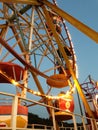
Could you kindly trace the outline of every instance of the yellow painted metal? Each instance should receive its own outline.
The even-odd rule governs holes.
[[[55,28],[49,15],[49,13],[46,9],[45,6],[42,6],[42,8],[44,12],[46,19],[48,25],[51,30],[52,31],[57,43],[60,50],[64,58],[64,59],[66,62],[67,67],[68,67],[74,81],[74,82],[79,94],[80,95],[83,102],[85,106],[85,107],[87,110],[90,117],[94,118],[94,116],[87,101],[83,92],[79,83],[73,70],[72,69],[71,65],[69,61],[66,53],[64,49],[63,45],[62,45],[57,33]]]
[[[72,25],[80,31],[82,32],[97,43],[98,43],[98,32],[97,32],[86,25],[75,18],[62,10],[56,6],[55,6],[51,3],[46,0],[41,0],[41,2],[49,7],[54,11],[60,16],[66,20]]]
[[[0,0],[0,2],[15,3],[29,4],[36,5],[40,5],[41,3],[41,2],[49,7],[54,11],[60,16],[68,21],[69,23],[82,32],[97,43],[98,43],[98,33],[86,25],[70,15],[62,10],[56,6],[53,5],[53,4],[46,0],[40,0],[40,2],[39,2],[36,0]],[[60,50],[65,60],[68,67],[73,78],[75,84],[79,93],[79,95],[80,95],[85,106],[88,111],[88,113],[90,117],[94,117],[92,111],[91,111],[87,101],[86,100],[86,99],[83,93],[80,85],[71,67],[70,62],[69,62],[65,51],[63,47],[60,42],[60,40],[57,33],[56,32],[56,31],[51,21],[51,18],[50,18],[48,13],[44,6],[43,5],[43,10],[46,15],[46,17],[47,23],[51,26],[49,26],[52,31]]]
[[[56,6],[53,5],[53,4],[46,0],[40,0],[40,2],[39,2],[36,0],[0,0],[0,2],[15,3],[29,4],[34,5],[41,5],[41,3],[42,3],[48,6],[60,16],[67,20],[69,23],[82,32],[97,43],[98,43],[98,32],[97,32],[86,25],[75,18],[67,13]]]
[[[12,3],[16,3],[27,4],[36,5],[40,5],[40,3],[36,0],[0,0],[0,2],[5,2],[11,4]]]

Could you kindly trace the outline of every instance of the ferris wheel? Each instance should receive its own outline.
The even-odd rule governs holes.
[[[57,41],[58,39],[60,43],[66,54],[66,56],[71,65],[71,66],[75,73],[76,73],[76,58],[71,37],[64,21],[63,18],[56,13],[50,8],[49,7],[45,7],[41,8],[40,3],[35,4],[34,6],[15,3],[3,3],[3,5],[1,5],[1,15],[2,13],[1,22],[1,38],[0,57],[1,67],[6,62],[10,64],[17,64],[21,66],[24,71],[27,71],[24,80],[22,75],[20,73],[20,81],[23,82],[28,82],[30,81],[32,77],[38,90],[43,94],[47,94],[44,90],[47,86],[48,84],[48,89],[52,89],[53,87],[58,88],[69,86],[68,81],[69,80],[70,82],[71,76],[71,75],[65,61],[60,49],[59,44],[58,46]],[[17,79],[18,75],[15,75],[15,72],[13,68],[13,77],[11,78]],[[45,87],[43,87],[43,82],[45,82]],[[43,77],[42,81],[38,78]],[[8,74],[9,78],[10,77],[12,76]],[[2,71],[6,71],[3,68]]]
[[[26,98],[26,93],[29,92],[36,95],[41,97],[41,99],[47,97],[45,98],[50,98],[51,93],[52,89],[59,89],[67,87],[66,93],[72,96],[73,92],[77,83],[79,88],[79,85],[77,80],[78,76],[78,72],[76,62],[76,57],[73,44],[71,38],[66,22],[70,22],[71,20],[69,16],[57,7],[57,6],[54,0],[53,3],[44,0],[40,1],[35,0],[31,2],[27,1],[21,1],[15,0],[15,3],[11,0],[8,1],[4,0],[0,3],[0,15],[1,13],[0,22],[0,69],[1,67],[0,74],[1,78],[0,83],[10,83],[16,85],[16,94]],[[81,30],[82,26],[84,27],[83,23],[78,22],[78,24],[81,25],[79,29]],[[94,31],[87,28],[90,31],[87,33],[88,37],[91,31],[95,33]],[[90,35],[91,38],[97,41],[97,38]],[[77,21],[73,21],[73,25],[77,23]],[[88,107],[87,102],[85,101],[86,107]],[[89,109],[88,110],[91,116],[92,115]],[[82,90],[80,92],[83,96]],[[65,15],[67,16],[65,20]],[[84,99],[86,98],[82,96]],[[60,96],[63,94],[59,95]]]

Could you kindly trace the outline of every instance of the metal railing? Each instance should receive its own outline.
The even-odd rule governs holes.
[[[11,122],[11,127],[5,127],[7,128],[0,127],[0,130],[6,130],[4,129],[9,130],[32,130],[36,129],[37,130],[41,130],[41,127],[44,130],[56,130],[55,117],[55,109],[60,110],[58,111],[62,111],[63,110],[47,105],[43,103],[38,102],[34,100],[28,99],[23,98],[16,95],[2,92],[0,92],[0,95],[4,95],[12,98],[12,107]],[[52,115],[53,126],[40,125],[40,129],[38,128],[39,126],[39,124],[31,124],[31,128],[16,128],[16,122],[17,110],[18,100],[20,99],[24,101],[32,103],[36,103],[37,104],[45,107],[49,107],[51,109]],[[60,130],[96,130],[98,129],[98,125],[97,124],[98,120],[97,120],[90,118],[82,116],[78,114],[70,113],[66,111],[63,111],[67,114],[70,114],[72,117],[73,125],[75,126],[71,127],[63,127],[65,126],[60,127]],[[80,126],[78,126],[76,121],[76,117],[79,117],[81,119],[82,125]],[[88,125],[87,126],[85,120],[89,120],[90,124]]]

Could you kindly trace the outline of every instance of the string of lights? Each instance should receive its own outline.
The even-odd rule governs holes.
[[[61,98],[57,96],[53,96],[42,94],[39,92],[33,90],[28,87],[26,87],[23,85],[19,83],[10,77],[4,72],[1,70],[0,71],[0,75],[8,81],[15,86],[20,88],[23,89],[25,88],[27,91],[28,92],[34,95],[39,96],[46,98],[50,99],[48,100],[53,100],[54,99],[55,100]]]

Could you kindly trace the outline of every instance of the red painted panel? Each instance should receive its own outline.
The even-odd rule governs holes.
[[[7,62],[0,62],[0,70],[4,72],[6,74],[8,74],[6,75],[13,79],[17,81],[18,81],[22,80],[24,71],[24,70],[25,69],[20,66],[16,64]],[[0,83],[9,83],[9,81],[0,75]],[[20,78],[21,78],[21,79],[20,80]]]
[[[12,106],[10,105],[3,105],[1,106],[0,107],[0,115],[10,115],[12,112]],[[18,109],[17,114],[20,115],[28,115],[28,108],[25,106],[18,105]]]

